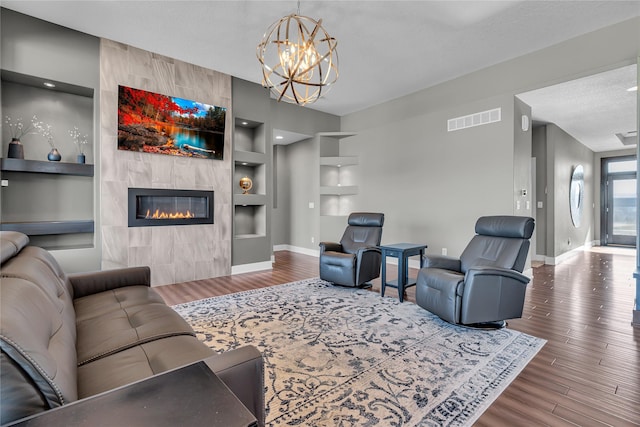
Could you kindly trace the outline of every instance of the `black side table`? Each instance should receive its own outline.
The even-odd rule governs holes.
[[[422,268],[424,252],[427,247],[425,244],[405,243],[397,243],[388,245],[378,246],[381,250],[382,260],[381,296],[384,296],[386,286],[394,287],[398,289],[399,301],[403,302],[404,293],[407,288],[416,285],[416,279],[408,278],[408,257],[420,255],[420,265]],[[386,256],[396,257],[398,260],[398,279],[388,282],[386,280]]]
[[[37,414],[11,426],[32,427],[90,427],[103,426],[172,427],[176,426],[239,427],[257,427],[257,420],[252,414],[207,365],[204,360],[175,370],[162,373],[128,385]]]

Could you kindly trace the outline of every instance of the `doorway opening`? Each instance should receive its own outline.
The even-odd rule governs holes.
[[[636,156],[624,156],[626,157],[602,158],[601,207],[601,245],[615,245],[636,247],[637,226],[636,219],[638,214],[636,193],[637,179],[637,165]]]

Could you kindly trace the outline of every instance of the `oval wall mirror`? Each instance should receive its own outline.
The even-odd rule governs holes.
[[[576,228],[580,226],[584,201],[584,169],[582,165],[577,165],[572,172],[570,186],[569,200],[570,204],[570,213],[573,224]]]

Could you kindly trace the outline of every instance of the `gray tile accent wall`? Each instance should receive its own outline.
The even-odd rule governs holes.
[[[102,38],[100,59],[101,175],[100,191],[101,205],[102,269],[144,265],[151,266],[151,281],[154,286],[227,275],[231,274],[231,232],[232,206],[231,202],[232,132],[231,76],[108,40]],[[118,84],[168,95],[180,97],[227,108],[224,160],[195,159],[119,151],[117,147],[117,102]],[[178,226],[129,228],[127,224],[127,191],[129,187],[214,190],[214,224]]]

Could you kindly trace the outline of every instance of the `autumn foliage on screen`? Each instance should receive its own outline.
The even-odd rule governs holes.
[[[219,159],[223,159],[226,112],[225,108],[119,85],[118,112],[118,146],[119,150],[136,151],[182,156]]]

